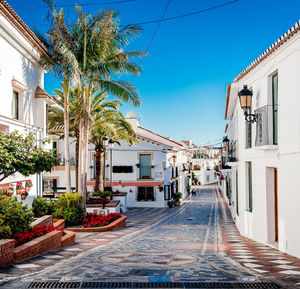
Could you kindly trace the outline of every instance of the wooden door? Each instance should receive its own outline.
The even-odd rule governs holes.
[[[274,168],[274,205],[275,223],[275,242],[278,242],[278,185],[277,180],[278,182],[277,168]]]

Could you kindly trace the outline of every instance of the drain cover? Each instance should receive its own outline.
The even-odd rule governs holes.
[[[85,289],[94,288],[237,288],[242,289],[246,288],[269,289],[274,289],[281,288],[280,286],[274,283],[268,282],[81,282],[33,282],[27,287],[31,289],[48,288],[87,288]]]
[[[133,270],[129,271],[128,275],[145,276],[164,276],[166,272],[166,270],[154,269],[131,269]]]

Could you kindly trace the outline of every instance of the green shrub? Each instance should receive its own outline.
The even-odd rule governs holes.
[[[34,217],[38,218],[43,216],[46,215],[52,215],[55,210],[56,204],[55,202],[51,200],[49,201],[46,199],[39,196],[33,200],[32,206],[34,215]]]
[[[16,197],[12,198],[4,198],[0,194],[0,238],[7,237],[11,237],[15,233],[30,229],[30,225],[33,220],[33,215],[32,210],[28,209],[27,205],[23,205],[22,202],[18,202]]]
[[[82,224],[82,222],[84,215],[85,211],[81,208],[82,200],[82,196],[78,193],[67,193],[61,196],[60,196],[56,203],[56,208],[54,213],[53,214],[54,218],[61,219],[65,219],[66,223],[66,225],[78,225]]]
[[[182,193],[180,192],[175,192],[173,195],[173,199],[177,201],[179,201],[182,197]]]
[[[104,192],[98,191],[94,191],[96,192],[92,193],[93,196],[101,198],[107,198],[112,196],[112,192],[108,191],[102,191]]]

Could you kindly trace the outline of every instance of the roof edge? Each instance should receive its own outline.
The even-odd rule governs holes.
[[[5,0],[0,0],[0,14],[2,14],[13,27],[36,49],[41,55],[50,56],[50,54],[48,50],[44,45],[33,32],[25,23],[14,10]]]
[[[296,22],[294,26],[293,26],[285,33],[280,37],[270,46],[259,56],[251,63],[241,72],[234,78],[234,82],[236,82],[243,78],[245,76],[251,71],[259,64],[269,56],[275,52],[275,51],[292,37],[299,32],[300,28],[300,21]]]

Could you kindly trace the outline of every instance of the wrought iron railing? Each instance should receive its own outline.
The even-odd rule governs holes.
[[[255,110],[256,118],[256,131],[255,146],[273,145],[277,143],[277,118],[278,106],[268,105],[266,105]]]

